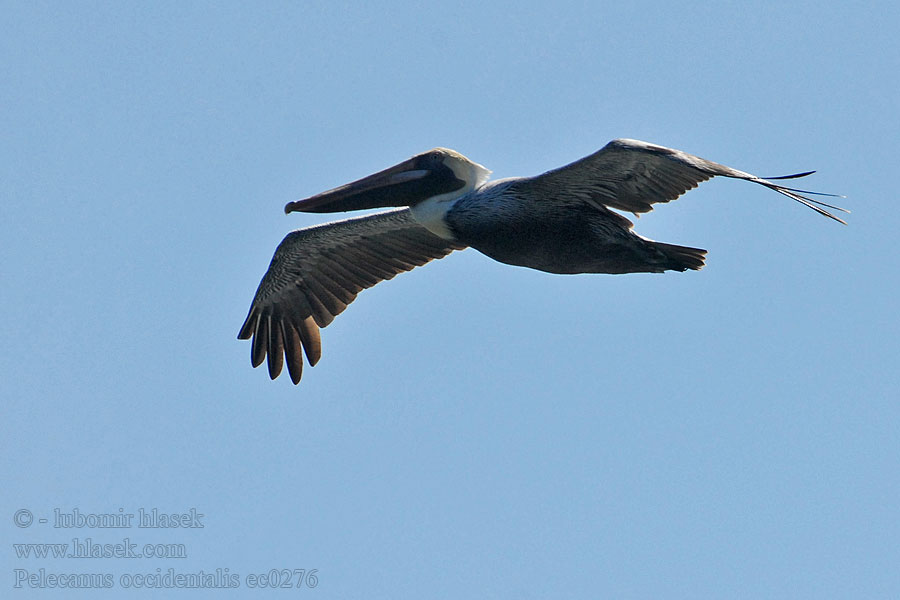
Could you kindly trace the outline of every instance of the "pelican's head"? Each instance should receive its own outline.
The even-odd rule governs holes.
[[[459,197],[482,185],[488,178],[490,171],[453,150],[442,148],[436,148],[415,156],[399,164],[364,178],[302,200],[289,203],[285,206],[285,212],[315,212],[319,213],[338,212],[384,207],[413,206],[428,199],[439,197],[450,199]]]

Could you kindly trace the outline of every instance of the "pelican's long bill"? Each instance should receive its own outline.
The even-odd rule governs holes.
[[[288,203],[285,207],[285,213],[296,212],[325,213],[350,211],[384,207],[411,206],[422,200],[455,191],[465,186],[466,182],[456,177],[453,170],[443,163],[444,156],[440,148],[415,156],[405,161],[374,174],[305,199]]]

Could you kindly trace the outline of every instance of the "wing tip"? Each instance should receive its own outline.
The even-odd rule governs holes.
[[[237,338],[248,339],[252,337],[250,362],[253,368],[261,366],[263,362],[267,362],[268,375],[272,381],[281,375],[285,364],[293,385],[298,385],[302,378],[304,352],[310,367],[315,366],[322,356],[320,331],[313,317],[308,317],[301,322],[300,327],[295,328],[290,322],[270,315],[264,319],[258,315],[251,315],[256,318],[248,317]]]

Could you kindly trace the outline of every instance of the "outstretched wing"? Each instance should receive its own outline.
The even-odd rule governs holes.
[[[720,176],[741,179],[760,184],[797,201],[821,214],[841,222],[846,223],[824,208],[848,212],[844,209],[815,200],[803,194],[832,196],[782,186],[769,180],[676,150],[636,140],[616,139],[595,153],[563,167],[523,181],[524,184],[545,189],[546,197],[569,201],[577,198],[595,205],[600,205],[636,213],[652,211],[652,204],[671,201],[710,178]],[[813,172],[806,172],[769,179],[791,179],[806,176]],[[559,198],[562,193],[567,198]]]
[[[465,247],[445,240],[431,233],[413,219],[407,208],[297,230],[287,235],[278,247],[257,291],[248,315],[238,335],[239,340],[253,338],[251,349],[251,364],[257,368],[268,355],[269,376],[273,379],[280,374],[285,358],[292,381],[296,384],[301,380],[303,363],[301,348],[305,351],[309,365],[314,366],[321,356],[320,327],[325,327],[353,301],[359,292],[382,281]]]

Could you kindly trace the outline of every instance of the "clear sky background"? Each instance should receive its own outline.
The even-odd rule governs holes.
[[[0,29],[0,325],[2,532],[0,596],[96,598],[96,591],[14,589],[16,568],[31,573],[111,573],[116,587],[107,597],[159,597],[159,591],[121,589],[121,574],[228,570],[241,576],[236,591],[181,591],[182,597],[451,598],[896,598],[900,591],[900,351],[897,187],[900,79],[899,10],[895,1],[857,4],[718,2],[190,3],[3,2]],[[847,228],[757,185],[716,179],[639,219],[636,231],[656,240],[709,248],[708,267],[699,272],[619,276],[556,276],[498,264],[470,249],[368,290],[323,333],[324,357],[297,387],[249,366],[249,344],[235,337],[275,247],[288,231],[332,218],[281,212],[284,204],[376,171],[436,145],[454,148],[502,176],[534,175],[591,153],[616,136],[673,146],[765,177],[817,168],[802,187],[847,195]],[[88,539],[96,543],[184,543],[186,559],[20,559],[11,545]],[[53,528],[53,512],[117,512],[202,512],[203,530]],[[254,592],[245,576],[273,569],[318,569],[315,590]],[[12,523],[17,510],[30,509],[36,521],[25,529]]]

